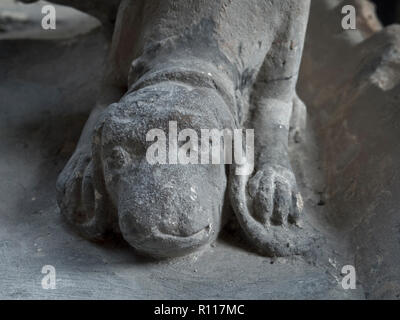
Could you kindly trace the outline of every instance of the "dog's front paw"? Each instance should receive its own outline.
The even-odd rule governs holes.
[[[291,170],[279,165],[268,165],[256,172],[253,177],[249,179],[247,188],[249,199],[252,203],[252,210],[254,218],[258,220],[262,224],[267,226],[271,224],[276,226],[281,225],[294,224],[299,221],[299,217],[303,207],[302,199],[297,187],[295,176]]]
[[[312,238],[308,231],[301,227],[301,213],[303,209],[303,203],[301,195],[298,191],[295,177],[293,171],[287,167],[279,164],[265,164],[258,167],[255,174],[251,177],[239,176],[231,174],[230,181],[230,194],[231,202],[239,222],[247,237],[254,246],[263,254],[270,256],[286,256],[294,254],[302,254],[309,249]]]

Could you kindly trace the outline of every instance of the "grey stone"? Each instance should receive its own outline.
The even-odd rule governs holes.
[[[345,244],[338,243],[334,234],[330,233],[331,244],[320,249],[328,254],[325,258],[294,256],[286,258],[268,258],[255,253],[244,241],[233,232],[235,225],[229,225],[212,246],[207,245],[201,250],[183,257],[159,261],[141,257],[123,240],[112,238],[102,242],[90,242],[79,236],[63,220],[56,202],[55,181],[73,150],[91,106],[95,103],[102,74],[106,39],[97,31],[74,39],[56,40],[4,40],[0,42],[0,52],[7,53],[7,59],[0,58],[0,122],[0,166],[1,170],[0,189],[0,298],[5,299],[363,299],[362,286],[354,290],[344,291],[341,286],[340,265],[352,263],[352,257],[347,253]],[[55,290],[44,290],[40,284],[44,276],[41,272],[43,265],[55,266],[57,283]],[[314,205],[308,200],[310,191],[303,187],[301,178],[301,187],[305,202],[305,212],[319,217],[323,208]],[[28,60],[31,66],[40,65],[44,58],[49,69],[58,71],[44,74],[43,67],[25,68]],[[307,163],[314,161],[312,152],[306,147]],[[296,158],[304,158],[295,149]]]
[[[303,59],[302,72],[299,82],[299,92],[309,108],[309,115],[319,141],[319,147],[326,184],[325,194],[329,211],[329,220],[352,244],[356,259],[355,266],[358,271],[359,280],[364,284],[367,298],[387,298],[396,299],[400,297],[399,284],[400,279],[398,230],[399,220],[398,210],[399,204],[397,195],[399,190],[399,158],[400,152],[398,143],[400,90],[400,25],[393,25],[383,29],[378,28],[373,32],[365,32],[365,29],[344,31],[337,30],[342,17],[341,13],[342,1],[315,1],[312,6],[312,11]],[[340,62],[336,52],[340,52]]]
[[[288,76],[271,78],[261,50],[250,51],[260,36],[238,23],[225,24],[236,27],[237,50],[230,57],[224,50],[231,50],[222,40],[229,39],[223,27],[225,20],[215,24],[188,16],[196,27],[181,30],[182,38],[169,37],[161,46],[147,46],[144,55],[140,50],[124,55],[125,30],[134,30],[135,21],[118,22],[110,56],[103,70],[109,39],[97,30],[63,40],[1,40],[0,63],[1,153],[0,210],[1,298],[173,298],[364,299],[363,287],[368,298],[395,298],[398,293],[398,271],[395,208],[396,177],[395,106],[398,93],[397,76],[398,29],[394,26],[374,34],[374,29],[340,32],[340,1],[326,0],[313,3],[298,91],[309,107],[308,126],[304,105],[294,91],[296,75],[289,72],[297,69],[302,52],[296,50],[293,62],[286,62]],[[281,105],[286,112],[269,113],[273,119],[285,122],[282,140],[286,153],[272,148],[260,158],[277,161],[282,167],[264,168],[253,177],[249,195],[236,191],[230,195],[236,210],[236,219],[226,203],[224,212],[216,210],[203,215],[199,208],[217,206],[226,200],[227,179],[232,190],[245,186],[246,180],[226,176],[220,165],[210,169],[168,167],[152,168],[145,163],[136,171],[124,168],[139,161],[132,155],[144,145],[143,135],[153,123],[158,126],[173,117],[195,128],[211,126],[262,126],[262,136],[256,137],[257,145],[275,144],[269,140],[282,127],[268,127],[263,110]],[[268,177],[278,177],[279,190],[276,201],[281,205],[294,198],[284,195],[302,193],[304,210],[273,212],[271,224],[265,228],[262,222],[269,220],[267,204],[257,193],[268,188]],[[54,190],[55,179],[72,152],[88,111],[90,116],[73,156],[58,180],[59,200],[64,216],[81,232],[101,242],[83,241],[60,218]],[[356,265],[358,279],[357,290],[342,290],[340,270],[344,264]],[[40,285],[42,265],[55,265],[57,272],[57,290],[43,290]],[[83,180],[83,211],[77,196],[64,197],[62,192],[68,177],[73,184]],[[152,224],[169,233],[183,235],[188,248],[148,230]],[[175,29],[155,28],[152,23],[143,38],[157,41]],[[199,188],[198,202],[186,202],[188,175]],[[183,257],[158,261],[138,256],[139,252],[161,257],[187,254]],[[191,39],[197,40],[199,50],[186,56]],[[204,229],[204,238],[187,240],[185,236]],[[253,252],[255,244],[266,255],[287,255],[280,258],[268,258]],[[98,214],[92,227],[82,225],[82,220],[91,221],[93,211]],[[237,6],[251,17],[258,17],[241,2]],[[257,203],[246,212],[240,208],[240,202]],[[292,84],[282,88],[265,85],[281,81]],[[70,173],[77,165],[81,174],[76,182]],[[361,161],[360,153],[376,155],[371,161]],[[136,4],[126,3],[120,10],[134,11]],[[168,183],[181,193],[168,193],[165,187]],[[141,220],[138,207],[146,209],[147,219]],[[121,231],[127,242],[139,250],[132,250],[118,235]],[[244,69],[246,65],[258,65],[260,71]],[[216,26],[221,38],[209,37]],[[120,192],[114,183],[129,186]],[[272,60],[286,56],[280,50]],[[73,215],[74,205],[83,215]],[[380,119],[379,130],[375,131],[376,120]],[[91,185],[98,187],[97,199]],[[211,5],[205,10],[217,14]],[[344,57],[339,64],[337,51]],[[174,219],[183,222],[175,228]],[[150,114],[146,106],[158,111]],[[159,219],[167,211],[168,219]],[[215,239],[221,225],[225,227]],[[134,185],[132,178],[143,183]],[[232,100],[240,103],[235,109]],[[371,178],[370,171],[379,173]]]
[[[146,161],[146,132],[154,128],[165,128],[170,120],[199,132],[203,129],[234,129],[247,127],[255,130],[255,173],[253,178],[230,175],[229,197],[240,224],[249,239],[261,252],[270,256],[297,254],[310,250],[311,230],[306,227],[300,228],[300,216],[303,204],[289,160],[288,149],[289,125],[296,85],[308,15],[309,1],[277,1],[267,4],[261,1],[251,1],[227,4],[222,1],[209,1],[198,5],[187,1],[163,2],[122,1],[114,32],[108,69],[101,99],[89,120],[75,152],[57,181],[58,199],[62,214],[85,236],[92,239],[100,239],[110,231],[119,233],[134,247],[141,252],[154,256],[176,256],[195,250],[200,246],[214,241],[220,230],[224,218],[227,179],[224,166],[149,165]],[[115,93],[118,86],[124,96],[119,99]],[[239,22],[247,15],[249,23],[244,25]],[[265,25],[266,15],[276,18]],[[195,201],[190,197],[193,189],[197,193]]]

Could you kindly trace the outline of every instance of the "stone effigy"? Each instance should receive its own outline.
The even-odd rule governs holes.
[[[105,23],[106,28],[113,28],[111,51],[102,89],[102,94],[85,127],[76,150],[57,181],[58,201],[62,213],[82,234],[91,239],[101,239],[109,232],[121,233],[125,240],[142,253],[158,257],[176,256],[191,252],[215,240],[224,222],[229,202],[233,206],[238,222],[250,241],[261,253],[271,256],[299,254],[309,249],[313,240],[310,226],[301,224],[302,201],[288,157],[288,139],[292,108],[305,109],[295,90],[308,17],[310,1],[213,1],[198,2],[194,1],[58,1],[54,2],[73,6],[97,17]],[[214,165],[150,164],[146,159],[146,134],[156,127],[166,131],[170,121],[176,121],[180,129],[189,128],[199,133],[202,129],[255,129],[254,171],[249,175],[235,175],[235,164],[230,165],[227,172],[225,164]]]
[[[109,231],[120,234],[119,214],[110,195],[114,189],[114,199],[120,195],[118,184],[122,181],[135,192],[124,195],[124,200],[152,214],[154,225],[160,225],[157,217],[172,208],[184,209],[175,217],[194,212],[196,200],[205,207],[215,199],[203,184],[208,181],[207,169],[219,170],[223,165],[150,164],[146,154],[158,141],[146,141],[147,134],[157,127],[167,131],[176,123],[176,137],[189,128],[203,129],[228,127],[224,119],[239,110],[240,128],[255,128],[248,120],[264,91],[262,83],[250,86],[250,105],[225,112],[226,97],[212,65],[219,57],[210,56],[211,65],[185,63],[184,54],[176,55],[171,73],[167,63],[155,77],[137,79],[137,74],[152,73],[154,60],[160,56],[157,46],[148,48],[147,54],[154,52],[154,56],[133,53],[140,59],[124,56],[131,34],[123,34],[123,30],[146,30],[142,27],[121,27],[114,34],[117,6],[106,19],[86,3],[71,0],[68,4],[95,15],[103,22],[106,36],[93,24],[82,26],[83,18],[65,18],[62,10],[75,11],[57,6],[57,31],[42,31],[39,17],[32,18],[28,12],[40,13],[41,4],[19,7],[29,18],[29,35],[40,39],[26,41],[24,33],[2,32],[2,44],[0,105],[2,112],[1,166],[3,178],[0,183],[3,260],[2,297],[52,297],[32,280],[32,274],[39,273],[43,265],[52,264],[63,278],[57,285],[57,297],[146,297],[221,298],[376,298],[399,298],[398,224],[398,164],[399,45],[398,26],[381,27],[368,0],[319,0],[312,3],[297,91],[309,111],[306,131],[304,105],[295,95],[289,133],[289,154],[304,204],[302,219],[286,229],[273,221],[258,243],[264,254],[271,255],[273,240],[297,229],[300,241],[282,253],[291,257],[269,258],[258,256],[242,240],[239,232],[251,229],[227,209],[230,204],[228,182],[237,181],[232,186],[245,185],[247,176],[220,174],[226,180],[212,189],[225,188],[221,226],[228,220],[217,241],[200,252],[177,259],[157,261],[133,254],[125,242],[115,239],[101,245],[78,238],[62,222],[55,199],[54,186],[56,178],[73,151],[89,109],[94,105],[104,65],[108,66],[97,108],[100,115],[91,115],[101,127],[94,135],[89,123],[75,155],[87,150],[88,163],[100,162],[99,176],[92,174],[89,169],[66,175],[59,188],[65,186],[71,200],[62,211],[77,229],[92,239],[104,239]],[[159,241],[154,249],[144,248],[141,252],[157,256],[181,255],[201,247],[181,247],[169,241]],[[355,6],[357,15],[357,30],[344,30],[341,25],[343,4]],[[356,290],[345,290],[342,280],[349,266],[356,272]],[[160,48],[178,53],[176,37],[170,37]],[[102,195],[106,196],[104,214],[114,214],[101,224],[99,205]],[[81,143],[97,137],[101,140],[99,156],[95,159],[91,142]],[[316,237],[309,224],[324,234],[324,242],[313,243]],[[263,217],[257,216],[256,205],[245,212],[258,223]],[[139,158],[141,171],[122,169]],[[107,42],[114,47],[107,64],[103,63]],[[143,190],[161,190],[156,196],[139,198]],[[170,104],[185,113],[185,119],[171,114]],[[178,186],[190,192],[182,195],[172,192]],[[204,32],[191,32],[200,44]],[[197,30],[215,30],[203,22]],[[247,237],[255,243],[257,233],[247,232]],[[64,37],[70,24],[79,26]],[[205,214],[206,220],[192,220],[207,225],[210,215]],[[204,168],[204,175],[197,174],[197,167]],[[210,100],[205,93],[217,91]],[[224,103],[214,105],[220,95]],[[231,40],[223,45],[229,48],[234,44]],[[172,91],[178,98],[171,104]],[[147,235],[143,227],[137,234]],[[149,113],[147,106],[159,111]],[[205,237],[204,245],[214,239]],[[231,165],[233,172],[242,167]],[[160,180],[169,171],[169,179]],[[151,102],[153,92],[159,97]],[[89,221],[100,222],[90,227]],[[131,141],[139,135],[139,143]],[[69,200],[61,194],[60,201]],[[203,50],[195,53],[202,58]],[[148,38],[157,40],[153,33]],[[30,27],[36,27],[37,35]]]

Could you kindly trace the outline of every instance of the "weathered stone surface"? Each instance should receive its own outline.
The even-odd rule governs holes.
[[[97,32],[81,38],[58,41],[20,41],[9,40],[0,42],[0,68],[1,72],[0,101],[1,115],[0,166],[3,178],[0,182],[0,267],[1,271],[0,284],[2,298],[51,298],[55,299],[88,298],[175,298],[302,299],[330,298],[334,299],[363,298],[361,285],[356,291],[344,291],[340,285],[342,264],[352,264],[352,257],[348,254],[345,243],[340,242],[320,218],[325,208],[317,205],[319,195],[314,188],[319,176],[309,173],[316,162],[314,141],[303,132],[290,147],[292,161],[304,200],[306,218],[310,217],[316,229],[326,228],[327,242],[307,257],[298,256],[272,259],[257,255],[237,234],[235,224],[229,223],[228,228],[214,244],[195,254],[171,260],[157,261],[141,258],[122,240],[111,240],[101,244],[92,243],[81,238],[64,223],[55,200],[55,180],[75,146],[86,114],[94,104],[100,80],[106,40]],[[41,286],[41,268],[48,264],[55,266],[57,273],[57,290],[43,290]],[[304,127],[301,120],[292,123],[294,133]],[[296,100],[300,110],[305,107]],[[295,118],[304,119],[302,112]],[[31,67],[25,68],[28,60]]]
[[[399,162],[400,152],[398,140],[399,133],[400,77],[400,26],[394,25],[381,30],[366,38],[364,30],[336,32],[341,19],[340,10],[341,1],[317,1],[313,4],[303,61],[302,72],[299,85],[301,96],[306,102],[319,140],[326,180],[326,192],[327,204],[330,208],[328,217],[338,229],[352,240],[356,258],[356,267],[359,271],[360,281],[364,284],[367,298],[398,298],[400,278],[398,229],[399,221],[398,209],[400,204],[397,195],[399,191]]]
[[[367,0],[353,0],[345,3],[355,7],[357,15],[357,20],[356,25],[358,30],[362,32],[365,37],[367,37],[381,30],[382,28],[382,24],[378,18],[376,14],[376,10],[375,6],[371,1]]]
[[[257,0],[242,2],[206,1],[200,4],[188,1],[122,1],[119,7],[101,99],[92,113],[75,152],[57,181],[58,199],[62,214],[83,234],[90,239],[102,239],[109,231],[119,233],[136,249],[152,256],[174,256],[183,254],[215,240],[221,228],[223,212],[229,204],[225,199],[230,199],[240,225],[248,239],[261,253],[271,256],[282,256],[307,253],[316,242],[305,218],[301,227],[303,203],[289,159],[288,148],[289,126],[294,100],[299,101],[295,91],[309,10],[309,1],[273,1],[269,3]],[[232,130],[247,127],[255,130],[254,176],[238,176],[234,165],[230,166],[230,176],[226,177],[224,163],[218,166],[188,165],[150,165],[146,159],[146,132],[156,128],[167,129],[169,121],[176,121],[180,129],[189,128],[199,132],[203,129]],[[197,199],[191,197],[192,189],[199,192]],[[275,18],[266,23],[266,16]],[[241,23],[246,15],[248,23]],[[120,88],[119,96],[114,94]],[[228,179],[230,188],[226,190]]]
[[[0,180],[0,239],[1,297],[8,298],[263,298],[363,298],[362,286],[366,289],[366,298],[396,298],[399,292],[398,229],[398,178],[397,107],[399,103],[399,29],[395,26],[370,34],[364,30],[343,32],[340,28],[339,0],[314,1],[299,86],[299,94],[308,104],[310,120],[316,132],[304,128],[304,107],[295,95],[295,116],[292,120],[289,150],[298,185],[304,200],[306,223],[325,235],[315,249],[302,256],[272,259],[253,253],[250,247],[234,236],[238,227],[230,221],[227,229],[212,246],[208,245],[200,252],[172,260],[156,261],[139,257],[122,240],[111,240],[100,245],[85,241],[72,232],[60,218],[56,203],[54,186],[56,177],[73,150],[85,117],[82,112],[89,112],[92,108],[100,80],[107,41],[96,32],[74,40],[45,42],[39,41],[0,41],[0,68],[1,72],[0,101],[1,118],[0,167],[5,178]],[[340,284],[340,268],[345,264],[354,264],[358,273],[358,291],[344,291]],[[55,265],[58,277],[57,290],[45,291],[40,287],[42,265]],[[46,73],[36,65],[44,59],[51,72]],[[118,109],[111,107],[108,114],[113,115]],[[27,72],[26,61],[31,61]],[[320,144],[314,144],[316,135]]]
[[[57,176],[72,152],[89,109],[81,108],[94,104],[104,52],[104,39],[98,34],[92,34],[74,41],[0,41],[0,52],[14,53],[11,59],[0,59],[0,70],[7,72],[1,76],[0,97],[1,116],[0,165],[3,174],[0,183],[0,269],[0,297],[10,299],[174,299],[222,299],[342,299],[363,297],[361,288],[355,292],[342,290],[340,283],[340,265],[352,261],[335,245],[340,255],[325,247],[331,259],[307,261],[299,257],[271,259],[260,256],[240,240],[231,236],[231,232],[224,233],[215,243],[198,253],[171,260],[158,261],[142,258],[124,242],[117,239],[101,243],[90,242],[80,237],[62,221],[56,202],[54,186]],[[57,290],[43,290],[41,286],[42,275],[41,270],[44,265],[52,265],[57,269]],[[29,57],[30,64],[36,65],[45,58],[50,71],[59,68],[59,73],[50,72],[44,78],[42,68],[33,68],[27,73],[25,63]],[[314,208],[305,208],[309,213]],[[60,66],[60,56],[64,61]]]

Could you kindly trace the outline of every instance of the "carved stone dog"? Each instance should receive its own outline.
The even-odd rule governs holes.
[[[300,254],[309,248],[310,235],[299,223],[303,204],[288,157],[288,143],[289,125],[293,107],[304,107],[298,98],[295,89],[308,17],[310,0],[92,0],[56,0],[51,2],[72,6],[99,18],[107,28],[113,28],[111,51],[98,104],[93,110],[74,153],[57,181],[58,202],[62,213],[82,234],[91,239],[102,239],[107,232],[121,233],[125,240],[140,252],[157,257],[170,257],[189,253],[215,240],[222,226],[227,202],[231,204],[238,220],[249,240],[264,254],[271,256]],[[153,128],[168,130],[168,121],[176,121],[179,128],[191,128],[198,132],[202,129],[252,128],[255,134],[255,155],[254,172],[248,176],[234,175],[234,165],[214,165],[150,164],[146,159],[146,133]]]

